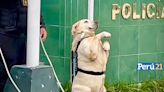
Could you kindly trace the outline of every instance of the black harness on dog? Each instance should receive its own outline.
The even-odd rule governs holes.
[[[87,37],[82,38],[79,42],[78,41],[77,47],[74,53],[72,50],[72,81],[73,79],[76,75],[78,71],[88,74],[95,75],[103,75],[104,73],[105,72],[100,72],[88,71],[81,69],[78,67],[78,55],[77,51],[80,44],[85,38],[89,38]]]
[[[86,38],[83,38],[78,42],[77,47],[74,53],[72,50],[72,82],[74,78],[75,77],[78,71],[78,55],[77,50],[82,40]]]

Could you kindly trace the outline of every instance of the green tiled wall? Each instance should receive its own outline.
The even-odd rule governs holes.
[[[87,4],[88,0],[42,0],[42,13],[44,20],[45,21],[48,33],[48,36],[47,40],[43,43],[45,43],[45,47],[52,61],[59,78],[63,84],[69,81],[70,77],[70,68],[71,50],[71,44],[72,40],[71,35],[71,30],[72,24],[78,20],[83,18],[87,18]],[[47,65],[48,63],[48,61],[47,61],[45,56],[41,50],[41,61],[44,61]]]
[[[100,0],[95,0],[95,18],[99,23],[99,27],[98,32],[105,31],[111,32],[112,36],[110,40],[111,48],[109,60],[107,67],[106,78],[112,82],[124,81],[133,82],[140,82],[144,80],[151,79],[161,79],[164,75],[164,71],[137,71],[137,63],[142,61],[147,62],[159,62],[164,64],[164,19],[149,19],[141,20],[143,19],[135,20],[132,19],[124,20],[120,14],[114,22],[111,18],[112,8],[112,4],[116,3],[120,5],[124,3],[129,3],[131,4],[135,2],[138,4],[137,7],[142,7],[141,6],[142,3],[151,3],[149,2],[157,3],[157,0]],[[64,83],[70,80],[70,74],[71,44],[72,40],[71,35],[71,27],[73,23],[80,19],[87,18],[87,4],[88,0],[42,0],[42,12],[47,28],[48,33],[48,37],[45,42],[45,46],[50,57],[54,65],[60,80]],[[41,61],[48,63],[44,55],[41,51]],[[164,5],[164,1],[160,1],[162,5]],[[139,12],[142,10],[139,8],[136,10]]]

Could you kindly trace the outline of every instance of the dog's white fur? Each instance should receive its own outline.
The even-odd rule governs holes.
[[[77,51],[78,55],[78,67],[84,70],[89,71],[99,72],[106,71],[106,65],[108,60],[107,60],[109,55],[110,45],[108,41],[105,41],[103,44],[101,40],[103,38],[107,38],[111,37],[111,34],[107,32],[102,32],[96,35],[95,33],[98,26],[97,22],[92,21],[87,19],[83,19],[79,21],[72,26],[72,32],[73,38],[72,47],[72,51],[76,52],[75,51],[77,47],[77,43],[83,38],[84,38],[80,44]],[[105,74],[101,75],[92,75],[80,72],[79,71],[73,81],[72,90],[72,92],[106,92],[106,90],[104,86],[105,76]],[[86,37],[88,38],[85,38]]]

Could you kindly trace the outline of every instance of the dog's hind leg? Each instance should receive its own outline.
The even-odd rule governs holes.
[[[91,92],[91,88],[90,88],[86,86],[78,85],[74,85],[72,88],[72,92]]]
[[[107,92],[105,87],[104,85],[103,90],[102,92]]]

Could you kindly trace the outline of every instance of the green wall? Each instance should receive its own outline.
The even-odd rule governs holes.
[[[71,30],[72,24],[78,20],[83,18],[87,18],[87,0],[42,0],[42,12],[47,28],[48,33],[48,37],[46,41],[45,42],[45,46],[48,53],[53,63],[59,77],[62,83],[68,82],[70,78],[70,68],[71,50],[71,44],[72,40],[71,35]],[[47,65],[48,63],[43,53],[41,51],[41,61],[44,61]]]
[[[120,14],[114,22],[111,17],[112,9],[112,4],[116,3],[120,5],[126,2],[131,4],[135,2],[138,4],[138,12],[142,11],[140,8],[142,3],[151,3],[149,2],[157,3],[157,0],[95,0],[95,18],[99,23],[99,27],[98,32],[107,31],[113,35],[109,41],[111,45],[111,48],[108,65],[107,63],[106,79],[112,82],[124,81],[133,82],[138,82],[149,79],[161,79],[164,75],[164,71],[137,71],[137,62],[159,62],[164,64],[164,19],[149,19],[141,20],[143,19],[135,20],[131,18],[127,20],[123,19]],[[79,20],[87,17],[87,4],[88,0],[42,0],[42,13],[47,27],[48,33],[48,37],[45,42],[45,46],[50,57],[54,65],[60,80],[64,83],[70,80],[70,74],[71,44],[72,40],[71,35],[71,28],[72,24]],[[41,51],[41,61],[43,61],[47,64],[48,63],[43,53]],[[164,1],[160,1],[161,4],[164,5]]]

